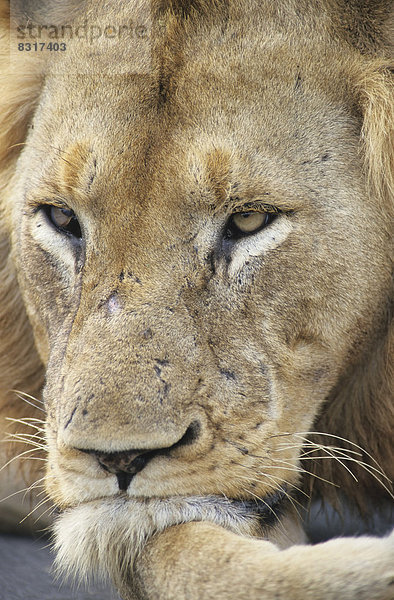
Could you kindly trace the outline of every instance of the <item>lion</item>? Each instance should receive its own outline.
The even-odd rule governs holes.
[[[58,572],[84,580],[94,574],[111,579],[124,600],[226,599],[277,600],[388,600],[394,597],[394,537],[347,537],[309,546],[301,517],[313,497],[335,504],[337,493],[368,519],[393,493],[392,319],[393,197],[394,193],[392,3],[384,1],[200,0],[13,2],[2,1],[2,85],[0,118],[1,292],[1,411],[7,452],[17,459],[16,442],[23,442],[21,455],[43,458],[45,473],[26,462],[11,473],[10,495],[19,484],[38,491],[44,475],[46,494],[58,513],[53,526]]]

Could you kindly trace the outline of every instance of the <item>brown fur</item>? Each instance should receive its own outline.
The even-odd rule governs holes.
[[[151,61],[136,52],[135,73],[105,74],[106,53],[81,76],[78,71],[90,64],[88,47],[28,63],[21,52],[12,71],[8,64],[8,44],[3,45],[0,111],[0,229],[2,286],[0,300],[1,416],[37,417],[36,409],[16,402],[13,388],[39,397],[45,370],[46,442],[49,451],[46,487],[54,503],[69,511],[57,527],[59,554],[66,570],[107,569],[126,597],[181,598],[186,584],[181,564],[165,593],[165,552],[191,552],[191,578],[197,591],[202,584],[197,575],[204,558],[222,552],[228,559],[235,584],[247,598],[269,598],[272,585],[281,598],[290,598],[295,579],[258,577],[257,564],[275,570],[290,560],[294,573],[306,570],[299,583],[302,598],[336,598],[346,584],[349,598],[388,599],[392,541],[349,542],[336,546],[271,557],[290,543],[281,537],[279,524],[270,529],[241,529],[237,513],[215,521],[215,498],[223,495],[238,500],[262,499],[284,486],[294,503],[299,488],[336,503],[331,482],[365,515],[391,493],[393,458],[392,245],[394,213],[393,82],[390,42],[391,3],[286,0],[282,2],[152,1]],[[112,498],[117,490],[115,476],[102,470],[94,457],[80,450],[119,451],[170,447],[197,421],[200,425],[193,443],[171,450],[171,459],[158,456],[135,476],[114,528],[120,534],[101,538],[92,507],[105,511],[98,498]],[[142,18],[145,3],[137,1],[112,9],[89,1],[51,12],[44,2],[39,14],[19,16],[65,22],[114,23]],[[218,239],[232,212],[262,209],[282,215],[264,232],[230,249]],[[67,240],[42,220],[42,203],[70,205],[83,225],[87,248],[72,250]],[[350,550],[372,560],[371,571],[334,567],[333,556]],[[218,564],[211,571],[204,597],[234,598],[214,586],[229,574]],[[303,539],[291,507],[281,521],[293,543]],[[271,544],[244,539],[244,560],[237,571],[233,551],[245,534],[266,536]],[[319,460],[307,439],[326,445],[320,452],[335,454],[340,460]],[[8,32],[8,2],[0,3],[2,32]],[[198,559],[192,540],[201,526],[202,553]],[[189,524],[166,530],[168,526],[194,520],[214,521],[215,525]],[[201,495],[212,499],[212,509],[201,510]],[[179,509],[172,498],[197,498]],[[129,561],[121,570],[118,559],[122,551]],[[322,585],[313,579],[323,563]],[[144,545],[155,530],[163,533]],[[79,551],[74,548],[75,536],[81,539]],[[218,524],[233,530],[231,534],[218,529]],[[91,517],[96,525],[83,529]],[[128,579],[135,560],[134,580]]]

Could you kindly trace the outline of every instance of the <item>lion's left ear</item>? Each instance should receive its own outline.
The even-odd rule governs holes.
[[[357,100],[361,111],[363,122],[361,133],[361,149],[367,181],[367,188],[386,215],[388,225],[393,223],[394,215],[394,60],[382,58],[376,58],[360,64],[354,73],[354,83]]]
[[[360,150],[363,159],[368,191],[372,195],[387,218],[388,226],[393,223],[394,213],[394,0],[339,0],[342,7],[340,12],[341,30],[347,42],[356,50],[348,76],[351,88],[362,119],[361,144]]]
[[[334,29],[339,31],[341,36],[355,51],[355,59],[350,68],[349,78],[362,119],[361,143],[365,169],[367,176],[368,187],[382,204],[392,211],[393,205],[394,183],[394,146],[393,137],[394,107],[393,103],[394,91],[394,0],[335,0],[338,4],[338,11],[333,11]]]

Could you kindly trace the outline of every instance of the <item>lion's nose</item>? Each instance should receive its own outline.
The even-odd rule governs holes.
[[[92,452],[96,457],[100,465],[107,471],[115,474],[120,471],[123,471],[129,473],[134,474],[140,470],[145,466],[147,457],[143,460],[143,456],[152,453],[149,451],[143,451],[129,450],[131,451],[109,453],[105,453],[96,451]]]
[[[106,452],[101,450],[83,449],[79,450],[95,457],[102,468],[106,471],[114,474],[117,478],[120,491],[126,491],[133,477],[145,467],[149,461],[158,455],[167,455],[179,447],[190,445],[198,438],[200,430],[200,422],[194,421],[189,426],[182,437],[175,443],[167,447],[148,449],[132,449],[124,451]]]
[[[116,475],[118,481],[119,489],[123,491],[126,491],[134,475],[143,469],[149,461],[159,451],[155,450],[140,450],[140,451],[132,449],[133,450],[108,453],[97,451],[88,452],[96,457],[101,467],[105,470]]]

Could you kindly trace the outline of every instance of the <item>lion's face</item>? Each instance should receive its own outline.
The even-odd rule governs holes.
[[[198,494],[224,494],[231,498],[258,498],[297,482],[297,462],[305,433],[343,372],[358,357],[377,322],[390,277],[384,221],[365,192],[358,147],[361,124],[344,80],[347,66],[334,56],[321,68],[318,51],[296,45],[287,49],[278,41],[262,46],[253,31],[241,41],[213,26],[201,33],[188,36],[165,65],[153,63],[151,72],[119,78],[95,73],[90,77],[48,77],[18,169],[12,219],[14,251],[21,287],[41,355],[48,368],[45,398],[48,410],[47,433],[49,449],[48,488],[56,503],[65,506],[126,492],[130,497],[162,497]],[[85,60],[70,54],[60,60]]]

